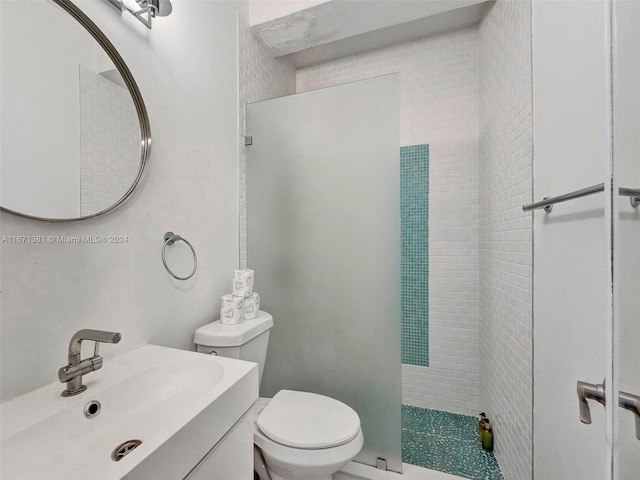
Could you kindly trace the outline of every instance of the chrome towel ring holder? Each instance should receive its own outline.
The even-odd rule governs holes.
[[[197,268],[197,256],[193,246],[184,238],[169,231],[164,234],[164,242],[162,250],[162,260],[165,268],[170,275],[174,278],[178,280],[187,280],[191,278],[195,273]],[[168,245],[172,245],[178,241],[183,241],[190,248],[193,255],[193,269],[190,274],[184,277],[177,276],[168,266],[166,260],[166,249]]]

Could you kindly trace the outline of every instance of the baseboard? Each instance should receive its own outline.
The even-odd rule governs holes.
[[[404,463],[402,465],[403,472],[401,474],[394,472],[379,470],[372,466],[367,465],[352,461],[342,468],[338,473],[334,475],[334,480],[467,480],[462,477],[420,467]]]

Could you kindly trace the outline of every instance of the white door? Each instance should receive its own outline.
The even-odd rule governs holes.
[[[614,465],[615,479],[620,480],[640,480],[640,416],[632,412],[634,403],[640,409],[640,206],[634,207],[627,196],[621,196],[618,203],[617,230],[618,235],[614,253],[616,262],[615,292],[618,300],[617,331],[618,348],[613,350],[617,357],[617,388],[624,407],[618,407],[616,412],[617,428],[616,435],[617,439],[616,458]],[[614,5],[614,18],[616,26],[614,76],[614,154],[616,183],[621,187],[640,189],[640,53],[637,48],[640,43],[640,1],[616,1]],[[610,400],[615,405],[615,394]]]
[[[611,308],[608,297],[609,273],[609,255],[604,193],[598,193],[554,205],[552,212],[533,211],[534,250],[534,476],[536,480],[610,479],[611,469],[607,449],[605,408],[594,401],[588,401],[591,420],[588,424],[581,421],[577,381],[601,385],[607,373]],[[607,182],[608,176],[607,161],[609,150],[608,92],[606,80],[607,64],[605,2],[533,0],[533,38],[534,202]]]

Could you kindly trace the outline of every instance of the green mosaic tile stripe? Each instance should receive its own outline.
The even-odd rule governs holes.
[[[402,405],[402,460],[407,463],[475,480],[504,480],[494,454],[483,450],[478,438],[478,425],[476,417],[404,405]]]
[[[428,210],[429,188],[429,145],[414,145],[400,148],[401,213],[401,307],[402,311],[401,324],[401,348],[402,364],[429,366],[428,293]]]

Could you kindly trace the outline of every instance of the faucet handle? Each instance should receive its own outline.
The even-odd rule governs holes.
[[[601,384],[593,384],[581,381],[577,381],[577,392],[579,400],[579,405],[580,421],[585,424],[591,424],[592,422],[590,409],[587,400],[594,400],[606,406],[606,398],[605,381]]]
[[[640,440],[640,396],[625,392],[619,390],[619,406],[632,412],[635,416],[636,436],[637,439]]]
[[[99,333],[100,335],[88,339],[94,341],[94,351],[93,358],[99,357],[99,351],[100,343],[119,343],[122,337],[120,333],[115,332],[91,331],[94,333]]]
[[[86,390],[86,386],[82,384],[82,376],[93,371],[100,369],[103,364],[103,359],[99,354],[99,343],[120,343],[121,337],[121,333],[89,329],[83,329],[74,334],[69,344],[68,359],[68,364],[58,370],[58,377],[60,381],[67,384],[66,389],[62,392],[62,396],[73,396]],[[95,341],[93,357],[81,360],[81,344],[84,340]]]

